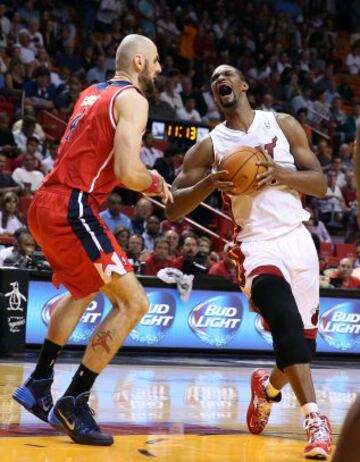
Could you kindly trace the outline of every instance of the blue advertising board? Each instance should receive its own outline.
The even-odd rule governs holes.
[[[164,287],[145,287],[150,303],[149,311],[126,339],[124,346],[135,347],[197,349],[249,350],[256,351],[272,350],[271,335],[264,330],[260,316],[249,311],[247,299],[240,291],[202,290],[194,289],[186,304],[181,300],[176,289]],[[319,352],[360,354],[360,300],[328,297],[322,297],[320,305],[319,332],[317,343]],[[44,338],[49,320],[52,312],[65,292],[64,288],[57,289],[48,281],[31,280],[29,284],[26,331],[26,344],[41,344]],[[108,299],[100,293],[88,306],[68,343],[72,345],[85,345],[96,328],[106,316],[111,307]]]

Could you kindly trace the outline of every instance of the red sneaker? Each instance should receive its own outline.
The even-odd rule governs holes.
[[[332,446],[332,429],[327,417],[321,416],[317,413],[311,413],[305,418],[304,425],[308,441],[304,449],[304,456],[309,459],[326,460],[330,457]]]
[[[265,381],[269,378],[269,374],[263,369],[257,369],[252,373],[251,380],[251,400],[247,412],[247,424],[249,431],[253,434],[258,434],[262,432],[267,424],[270,416],[272,404],[281,400],[281,393],[274,399],[270,399],[266,394],[264,385]]]

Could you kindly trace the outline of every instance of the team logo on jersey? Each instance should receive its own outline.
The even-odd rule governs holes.
[[[241,301],[236,295],[228,294],[209,299],[195,306],[190,313],[188,319],[188,324],[191,329],[199,338],[204,343],[215,346],[223,346],[231,342],[238,330],[242,321],[243,315],[243,306]]]
[[[320,316],[319,327],[319,332],[324,341],[332,347],[342,351],[352,350],[360,341],[360,301],[351,300],[339,304],[331,308]]]
[[[272,345],[273,341],[272,336],[270,332],[266,327],[265,329],[264,321],[263,317],[261,315],[257,315],[255,319],[255,323],[254,323],[257,333],[264,339],[267,344]]]
[[[75,330],[68,341],[71,343],[82,344],[87,343],[95,330],[102,320],[104,311],[104,297],[102,293],[99,293],[94,300],[91,301],[82,316]],[[45,325],[48,325],[51,316],[58,304],[65,294],[63,293],[49,299],[43,307],[41,313],[41,318]]]
[[[143,317],[136,327],[131,331],[130,335],[131,339],[140,343],[149,344],[159,343],[167,334],[173,323],[176,313],[176,302],[173,296],[169,292],[159,291],[152,292],[147,292],[147,294],[150,304],[148,312]]]
[[[82,107],[88,106],[92,106],[100,97],[100,95],[90,95],[85,97],[81,104]]]

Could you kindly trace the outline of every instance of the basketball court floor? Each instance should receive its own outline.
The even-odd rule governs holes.
[[[249,435],[246,426],[246,412],[250,394],[249,379],[252,370],[256,367],[270,367],[271,363],[257,361],[247,362],[225,359],[216,361],[192,358],[165,358],[154,361],[136,357],[131,359],[118,357],[115,364],[108,366],[96,382],[90,404],[96,412],[97,420],[104,430],[115,436],[115,445],[106,448],[77,445],[21,408],[11,397],[14,388],[22,382],[33,369],[33,362],[0,361],[0,446],[1,462],[139,462],[148,460],[174,462],[293,462],[304,461],[302,454],[305,439],[302,427],[302,417],[294,396],[288,386],[284,391],[282,401],[274,406],[270,422],[264,434],[260,436]],[[346,412],[358,393],[360,379],[358,366],[345,363],[333,364],[321,362],[314,369],[314,378],[320,409],[328,415],[333,426],[336,441]],[[57,365],[53,392],[55,400],[61,396],[77,367],[70,359]]]

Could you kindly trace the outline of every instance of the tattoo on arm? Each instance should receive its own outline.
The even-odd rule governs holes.
[[[91,344],[92,348],[95,352],[97,351],[98,347],[103,348],[106,352],[106,353],[110,354],[110,346],[107,342],[111,343],[112,339],[112,338],[111,334],[109,329],[108,331],[99,331],[94,334]]]

